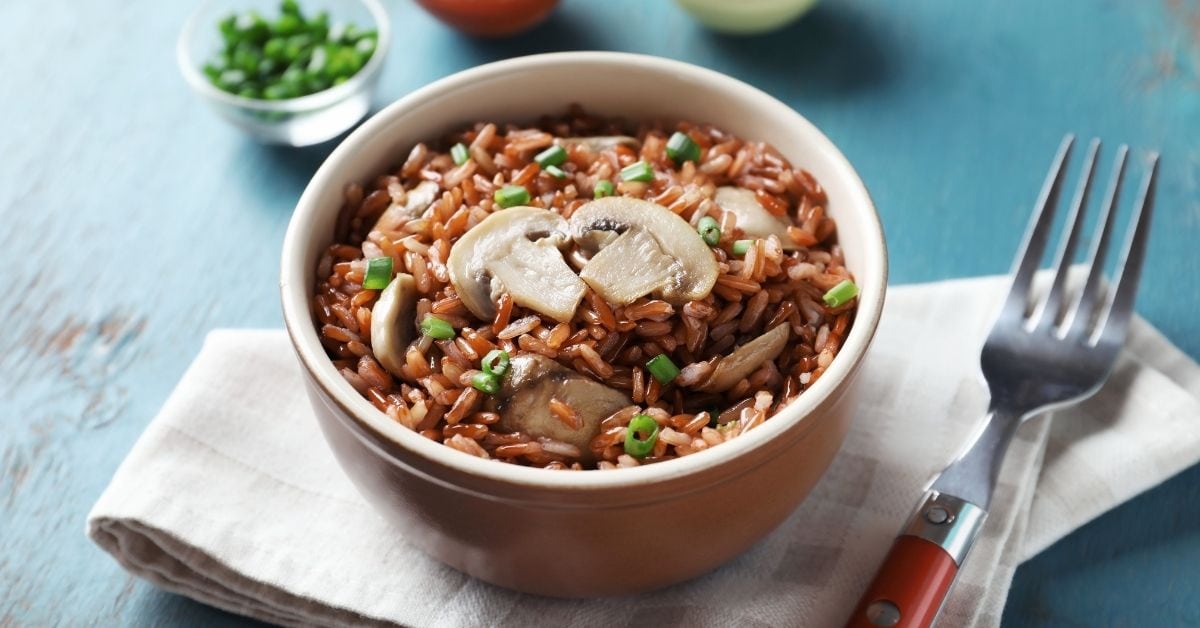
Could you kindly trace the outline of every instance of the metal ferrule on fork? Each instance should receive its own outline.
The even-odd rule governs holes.
[[[930,490],[909,519],[901,534],[924,539],[941,547],[954,560],[955,564],[961,566],[969,550],[982,528],[987,514],[981,507],[960,498]]]

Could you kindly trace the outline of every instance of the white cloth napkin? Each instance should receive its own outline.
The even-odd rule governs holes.
[[[474,580],[423,555],[378,516],[342,475],[320,434],[302,388],[299,368],[283,331],[215,331],[168,400],[136,444],[87,518],[87,534],[129,571],[165,589],[237,613],[287,625],[399,624],[416,626],[641,625],[835,626],[843,623],[929,479],[958,451],[986,408],[986,394],[977,375],[978,351],[1006,282],[1001,277],[892,288],[874,346],[863,371],[865,398],[841,452],[812,494],[781,527],[737,559],[706,576],[656,592],[624,598],[557,600],[515,593]],[[1026,423],[1012,446],[985,531],[966,562],[939,624],[997,626],[1015,566],[1100,514],[1200,460],[1200,368],[1139,318],[1109,384],[1083,405]]]

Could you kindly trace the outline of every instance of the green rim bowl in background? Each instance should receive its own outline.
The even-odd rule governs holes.
[[[676,0],[676,2],[698,20],[711,29],[728,34],[749,35],[764,33],[781,28],[795,20],[807,12],[816,4],[817,0]]]

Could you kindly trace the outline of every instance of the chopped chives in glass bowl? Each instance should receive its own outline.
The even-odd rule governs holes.
[[[386,13],[377,0],[209,0],[187,21],[177,47],[178,62],[186,81],[224,118],[261,142],[299,146],[318,143],[334,138],[365,116],[389,46],[389,28]]]

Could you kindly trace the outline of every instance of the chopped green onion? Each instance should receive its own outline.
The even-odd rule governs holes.
[[[745,255],[748,251],[750,246],[754,244],[755,240],[750,239],[736,240],[732,246],[732,253],[735,255]]]
[[[274,37],[267,40],[263,48],[263,52],[266,57],[272,60],[279,62],[287,61],[286,54],[286,41],[282,38]]]
[[[644,414],[639,414],[634,416],[627,427],[624,448],[625,453],[636,458],[643,458],[652,452],[659,436],[659,426],[652,418]]]
[[[265,100],[283,100],[291,97],[293,93],[286,86],[278,84],[272,84],[263,89],[262,95]]]
[[[527,189],[519,185],[506,185],[495,192],[494,197],[495,202],[502,208],[507,208],[528,203],[531,197]]]
[[[385,289],[392,279],[393,265],[393,259],[389,256],[384,257],[373,258],[368,261],[368,265],[365,277],[362,285],[364,289]]]
[[[721,237],[721,230],[718,221],[710,216],[704,216],[698,223],[697,229],[705,243],[711,247],[718,244]]]
[[[544,169],[550,166],[558,166],[565,162],[567,158],[567,153],[560,145],[554,145],[537,154],[533,160]]]
[[[450,153],[456,165],[461,165],[470,159],[467,147],[462,143],[457,143],[450,149]]]
[[[699,162],[700,157],[700,147],[692,140],[688,134],[681,132],[675,132],[669,139],[666,146],[666,153],[676,164],[681,165],[687,161]]]
[[[553,165],[549,165],[544,168],[544,171],[548,174],[557,179],[565,179],[567,175],[562,169],[557,166]]]
[[[664,354],[660,354],[646,362],[646,366],[652,376],[662,384],[668,384],[676,378],[680,373],[680,369]]]
[[[650,165],[644,161],[638,161],[622,169],[620,173],[621,178],[626,181],[633,181],[648,182],[654,180],[654,174]]]
[[[495,349],[486,354],[481,363],[482,371],[489,375],[493,375],[497,377],[502,377],[507,373],[510,363],[510,356],[505,350]]]
[[[843,280],[824,294],[823,299],[827,306],[832,307],[838,307],[846,303],[855,298],[858,294],[858,287],[852,280]]]
[[[254,10],[225,16],[217,24],[223,43],[220,51],[204,68],[209,80],[219,89],[246,97],[264,100],[281,100],[299,97],[318,92],[345,81],[357,73],[376,52],[378,35],[375,31],[358,29],[350,25],[338,26],[338,36],[331,37],[328,12],[322,11],[309,18],[303,13],[297,0],[280,0],[280,16],[268,20]],[[227,71],[239,71],[245,77],[237,81],[238,74],[223,77]],[[355,33],[353,38],[342,40],[342,33]]]
[[[300,32],[304,27],[304,20],[298,14],[284,13],[273,25],[272,29],[275,34],[287,36]]]
[[[422,321],[420,325],[420,329],[423,334],[437,340],[447,340],[455,337],[455,332],[449,322],[431,315],[427,315]]]
[[[599,199],[608,196],[612,196],[615,191],[613,183],[608,180],[602,180],[597,182],[594,188],[594,198]]]
[[[499,377],[483,372],[475,373],[471,378],[471,383],[474,388],[489,395],[497,393],[500,389],[501,385]]]

